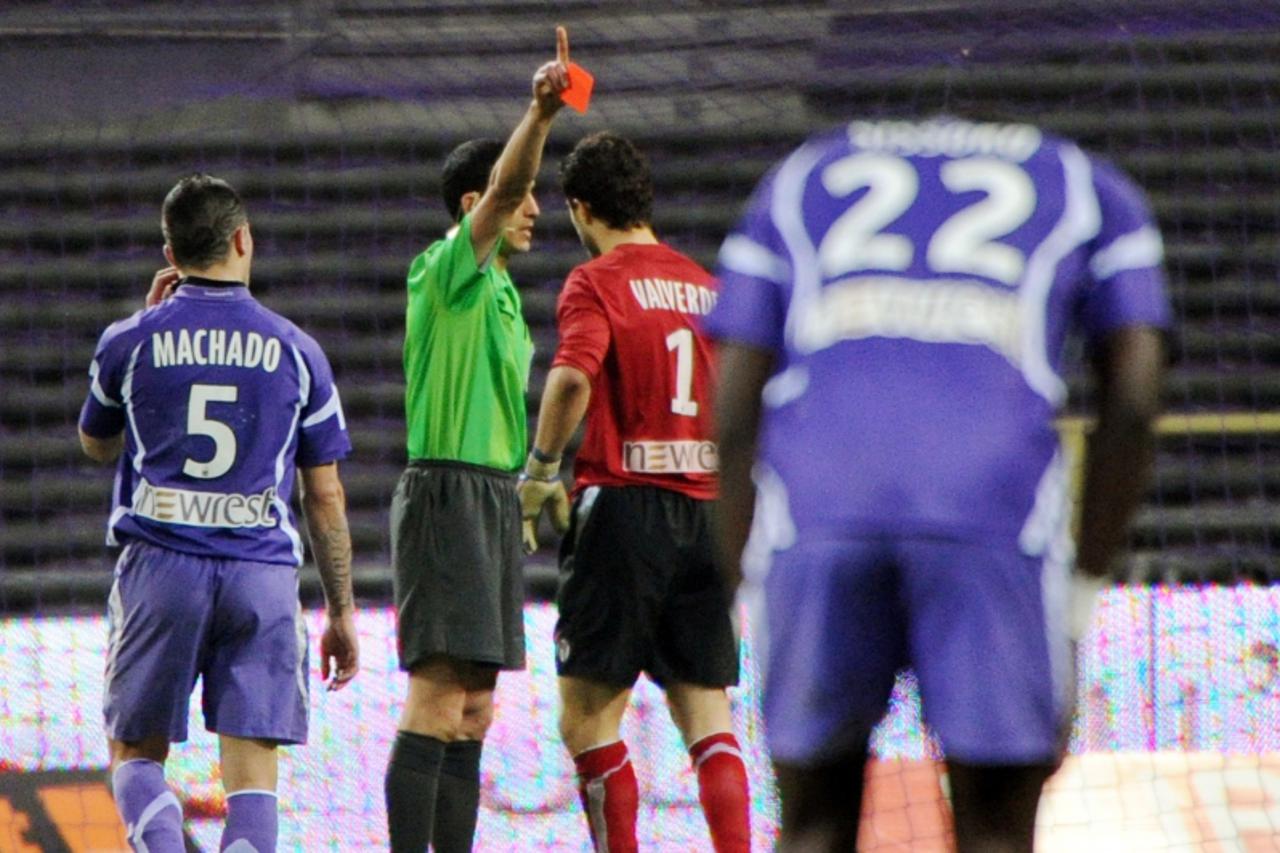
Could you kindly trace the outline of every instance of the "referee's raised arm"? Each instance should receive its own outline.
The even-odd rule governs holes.
[[[524,669],[526,662],[520,504],[515,479],[528,451],[526,392],[534,348],[507,259],[531,251],[540,210],[534,188],[549,130],[569,83],[567,34],[559,27],[557,57],[534,73],[530,106],[506,141],[485,138],[462,141],[446,156],[441,171],[441,196],[455,226],[414,258],[406,275],[405,394],[408,463],[393,494],[390,516],[398,666],[410,676],[384,780],[390,848],[395,853],[421,853],[430,843],[436,850],[469,850],[473,847],[480,795],[480,751],[494,714],[494,693],[500,672]]]
[[[487,189],[472,211],[471,240],[476,259],[487,258],[512,217],[520,207],[531,190],[539,170],[543,151],[552,121],[564,104],[560,94],[569,86],[568,75],[569,52],[567,32],[564,27],[556,27],[557,59],[544,64],[535,72],[532,83],[532,100],[525,114],[510,136],[503,151],[493,169]]]

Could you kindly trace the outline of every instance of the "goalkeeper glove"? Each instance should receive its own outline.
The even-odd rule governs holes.
[[[560,460],[548,461],[538,461],[532,453],[518,481],[517,490],[521,505],[524,549],[527,554],[537,550],[538,544],[536,533],[538,519],[544,507],[548,507],[552,524],[557,533],[563,534],[569,528],[570,512],[569,503],[565,488],[559,477]]]

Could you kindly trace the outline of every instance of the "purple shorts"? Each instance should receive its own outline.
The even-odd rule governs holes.
[[[971,764],[1033,764],[1055,760],[1064,746],[1074,687],[1065,620],[1066,567],[1023,555],[1016,546],[921,538],[868,537],[834,541],[803,541],[774,555],[763,587],[767,650],[764,707],[767,736],[774,760],[802,766],[832,760],[862,745],[885,712],[898,670],[913,668],[919,681],[924,716],[949,758]]]
[[[117,563],[109,604],[109,636],[104,695],[106,734],[114,740],[132,741],[163,734],[172,742],[186,741],[190,696],[198,675],[203,678],[203,710],[207,730],[221,734],[289,743],[305,743],[308,723],[308,642],[298,597],[296,570],[288,566],[240,560],[197,557],[134,541],[125,548]]]

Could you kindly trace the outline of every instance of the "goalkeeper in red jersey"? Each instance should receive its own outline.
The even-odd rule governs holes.
[[[561,165],[560,176],[574,227],[593,259],[570,272],[556,309],[560,343],[544,391],[534,444],[519,487],[528,548],[536,547],[535,524],[547,505],[558,528],[569,528],[561,547],[556,650],[562,704],[561,735],[574,758],[593,843],[598,850],[636,850],[637,782],[619,728],[634,682],[643,671],[662,687],[696,769],[701,800],[716,851],[741,851],[749,848],[748,790],[744,763],[733,733],[727,687],[738,682],[738,645],[726,604],[728,597],[714,565],[708,509],[718,490],[709,393],[715,379],[712,350],[697,324],[716,302],[716,280],[697,263],[657,240],[650,224],[653,193],[647,160],[627,139],[601,132],[581,140]],[[585,414],[585,438],[576,458],[572,514],[558,476],[562,452]]]

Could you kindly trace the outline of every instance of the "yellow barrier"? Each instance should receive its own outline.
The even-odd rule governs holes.
[[[1158,418],[1154,428],[1157,435],[1238,435],[1280,433],[1280,412],[1210,412],[1167,414]],[[1075,416],[1058,418],[1055,425],[1059,432],[1070,475],[1070,492],[1073,505],[1078,507],[1081,494],[1084,463],[1086,454],[1086,438],[1094,422],[1094,418]]]

